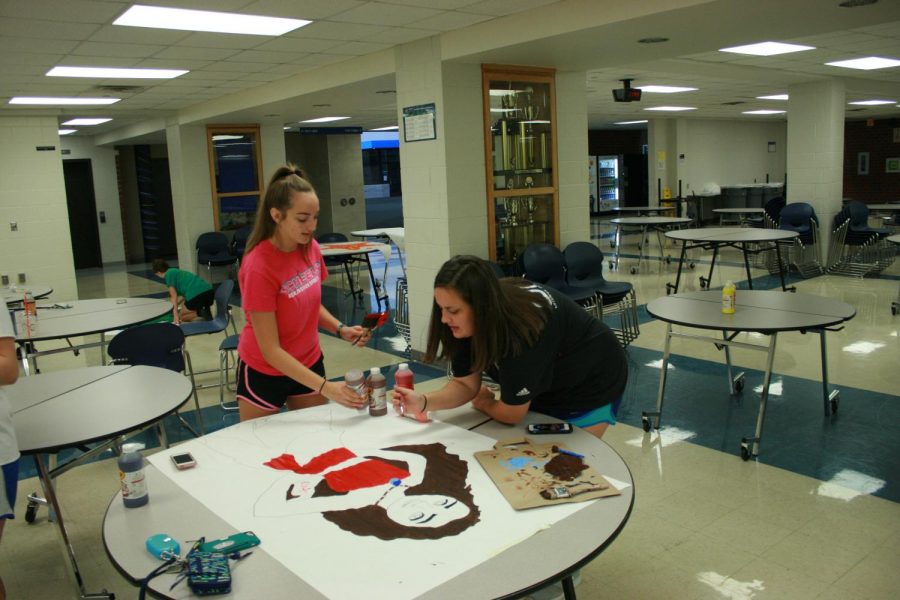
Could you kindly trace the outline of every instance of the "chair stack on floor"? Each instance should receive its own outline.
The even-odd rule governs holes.
[[[531,243],[523,251],[522,258],[523,276],[533,282],[554,288],[570,298],[590,312],[594,313],[598,318],[602,317],[597,298],[596,291],[586,287],[577,287],[569,285],[566,278],[566,260],[562,251],[557,247],[547,243]]]
[[[229,242],[227,237],[224,233],[218,232],[207,232],[200,235],[196,242],[198,275],[200,265],[207,266],[209,280],[212,281],[211,267],[220,266],[225,266],[229,267],[229,277],[232,276],[232,270],[236,268],[239,260],[233,255],[229,247]]]
[[[798,232],[798,237],[782,244],[787,247],[787,252],[782,251],[782,256],[789,266],[793,266],[805,278],[820,275],[823,271],[819,255],[818,230],[818,220],[814,210],[810,204],[801,202],[787,204],[781,211],[779,221],[779,229]]]
[[[566,267],[567,284],[573,287],[591,290],[595,293],[599,316],[604,321],[613,316],[619,316],[619,328],[613,328],[623,346],[627,346],[632,340],[637,338],[640,333],[635,292],[632,284],[627,282],[607,281],[603,276],[604,255],[602,251],[591,242],[581,241],[569,244],[563,251]]]
[[[835,274],[862,277],[880,272],[892,264],[895,254],[895,247],[884,239],[890,235],[890,230],[873,228],[868,225],[868,208],[864,203],[851,201],[833,218],[831,245],[828,261],[828,271]]]
[[[768,200],[763,207],[764,213],[758,217],[752,217],[746,220],[749,225],[753,227],[773,229],[777,229],[780,219],[780,215],[786,203],[782,196],[776,196]],[[778,266],[776,263],[776,253],[773,251],[759,252],[754,255],[754,266],[768,269],[771,273],[778,272]]]

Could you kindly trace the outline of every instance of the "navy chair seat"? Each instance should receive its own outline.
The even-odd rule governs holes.
[[[227,279],[217,286],[214,296],[214,304],[216,308],[216,313],[213,319],[204,321],[198,320],[184,323],[180,326],[183,333],[186,337],[194,335],[207,334],[211,334],[221,332],[225,332],[231,320],[230,315],[229,301],[234,288],[234,283],[232,279]]]
[[[522,255],[524,276],[531,281],[554,288],[580,304],[583,304],[593,299],[595,295],[594,291],[588,288],[575,287],[568,284],[566,278],[566,265],[565,258],[561,250],[551,244],[543,243],[535,243],[528,245]]]

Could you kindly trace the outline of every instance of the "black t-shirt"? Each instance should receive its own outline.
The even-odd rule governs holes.
[[[501,400],[506,404],[517,405],[531,402],[530,410],[550,413],[589,411],[613,402],[623,394],[627,380],[627,364],[624,351],[618,339],[610,328],[566,296],[555,290],[535,284],[526,288],[532,293],[544,295],[550,302],[550,311],[543,330],[535,344],[524,349],[519,355],[503,357],[486,372],[501,385]],[[462,377],[471,374],[471,340],[463,340],[458,353],[452,357],[452,369],[454,376]]]

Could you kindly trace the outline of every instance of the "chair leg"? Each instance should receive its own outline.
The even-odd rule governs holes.
[[[224,350],[220,352],[219,362],[220,372],[220,406],[223,410],[228,411],[238,410],[239,406],[226,406],[224,396],[225,390],[228,385],[229,357],[231,350]]]
[[[197,391],[197,387],[192,366],[192,363],[188,352],[185,347],[182,351],[184,355],[189,377],[191,381],[197,417],[198,427],[201,435],[205,435],[205,430],[203,422],[202,414],[199,403],[199,399]],[[182,419],[183,424],[190,429],[193,430],[186,422]]]

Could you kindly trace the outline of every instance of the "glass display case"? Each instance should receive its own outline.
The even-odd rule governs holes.
[[[513,265],[528,244],[536,242],[558,243],[558,193],[556,175],[556,152],[554,71],[550,69],[485,65],[483,69],[483,91],[489,234],[491,259],[505,265]]]

